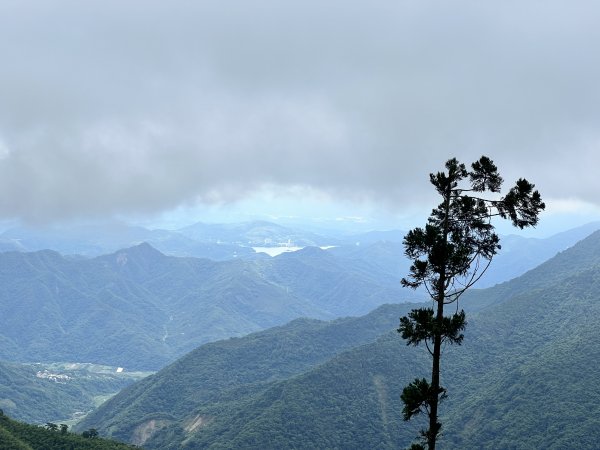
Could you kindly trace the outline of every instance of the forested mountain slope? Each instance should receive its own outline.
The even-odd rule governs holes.
[[[246,336],[203,345],[158,373],[130,387],[109,401],[107,405],[89,416],[78,427],[82,429],[100,426],[104,432],[140,443],[141,432],[148,423],[146,419],[159,421],[161,425],[173,424],[170,432],[178,433],[183,423],[201,423],[203,415],[191,414],[207,406],[213,411],[210,416],[213,420],[236,409],[241,402],[247,401],[277,382],[303,372],[327,360],[341,351],[373,340],[395,326],[397,315],[410,311],[411,304],[384,305],[366,316],[358,318],[344,318],[329,322],[307,319],[298,319],[286,325]]]
[[[0,254],[0,316],[4,319],[0,331],[0,360],[19,361],[79,361],[100,363],[134,369],[157,369],[200,344],[232,336],[238,336],[284,323],[297,317],[332,318],[353,314],[363,314],[383,303],[401,301],[403,294],[399,285],[380,285],[377,277],[341,263],[333,256],[316,248],[254,261],[237,260],[218,262],[205,259],[168,257],[146,244],[90,259],[68,258],[49,250],[32,253],[9,252]]]
[[[504,448],[527,449],[597,448],[600,437],[598,424],[600,397],[600,344],[597,339],[597,319],[600,315],[600,233],[596,233],[536,269],[513,281],[493,289],[473,293],[464,303],[475,303],[480,295],[484,306],[471,308],[464,346],[445,349],[442,384],[448,388],[449,397],[442,405],[444,432],[441,442],[442,448],[461,449]],[[174,393],[184,389],[196,373],[210,373],[213,357],[197,358],[191,373],[177,363],[154,377],[126,390],[97,411],[85,425],[94,425],[106,432],[128,439],[151,421],[158,427],[144,445],[152,448],[403,448],[418,434],[418,424],[402,422],[399,396],[404,385],[417,376],[428,376],[428,361],[425,349],[407,347],[392,327],[376,341],[350,344],[353,348],[328,350],[327,361],[311,360],[296,372],[279,369],[279,377],[260,376],[260,359],[242,359],[219,374],[225,388],[216,386],[209,396],[187,403],[173,400]],[[268,358],[268,348],[287,342],[274,332],[253,352]],[[145,392],[158,394],[146,403],[141,413],[131,406]],[[286,368],[297,354],[292,348],[285,347],[286,359],[280,363]],[[303,342],[311,346],[309,334],[301,325],[297,332]],[[242,372],[246,379],[262,379],[261,384],[235,382]],[[402,313],[397,305],[389,307],[395,324]]]

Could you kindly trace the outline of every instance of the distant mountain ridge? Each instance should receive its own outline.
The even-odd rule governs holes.
[[[536,267],[552,257],[557,253],[570,247],[600,229],[600,222],[593,222],[588,224],[553,235],[547,238],[527,238],[516,235],[500,236],[501,249],[494,259],[490,267],[477,284],[478,288],[489,287],[512,279]],[[404,233],[400,231],[390,231],[386,232],[373,232],[352,236],[356,242],[351,245],[346,244],[329,250],[338,256],[361,262],[372,269],[374,273],[386,273],[400,279],[407,274],[411,262],[404,257],[404,248],[402,244]]]
[[[291,228],[264,221],[228,224],[208,224],[200,222],[177,230],[148,229],[143,227],[117,223],[83,226],[34,228],[18,227],[7,230],[0,234],[0,251],[35,251],[51,249],[63,254],[76,254],[93,257],[130,247],[146,242],[164,253],[174,256],[188,256],[222,260],[237,258],[252,258],[256,256],[252,246],[276,246],[291,243],[299,247],[337,245],[341,240]]]
[[[553,257],[557,253],[565,250],[600,229],[600,222],[593,222],[588,224],[565,231],[543,239],[537,238],[525,238],[517,235],[501,236],[501,244],[502,248],[494,259],[490,268],[478,283],[478,287],[488,287],[514,278],[534,268]]]
[[[163,252],[176,256],[192,256],[217,260],[227,260],[237,257],[248,257],[253,255],[254,251],[250,248],[224,242],[219,244],[191,239],[176,231],[160,230],[150,230],[142,227],[123,224],[108,224],[104,225],[35,229],[23,227],[12,228],[0,234],[0,251],[6,251],[15,250],[28,252],[51,249],[65,255],[74,254],[90,257],[98,256],[116,251],[120,249],[137,245],[143,242],[147,242]]]
[[[22,227],[12,228],[0,234],[0,252],[11,251],[35,251],[50,249],[65,255],[79,254],[89,258],[113,252],[146,242],[163,253],[172,256],[190,256],[221,261],[235,259],[265,259],[265,254],[256,254],[252,247],[273,247],[289,245],[296,247],[318,246],[335,246],[329,251],[357,259],[367,260],[368,265],[374,263],[374,257],[381,256],[383,260],[377,263],[378,268],[399,278],[404,275],[409,264],[403,255],[402,241],[406,232],[400,230],[374,231],[351,235],[329,231],[321,234],[264,221],[255,221],[242,223],[222,224],[197,223],[177,230],[154,230],[118,223],[60,228],[31,229]],[[531,269],[600,228],[600,222],[594,222],[543,239],[522,237],[517,235],[501,236],[502,249],[496,257],[493,266],[480,281],[479,287],[486,287],[511,279]],[[375,249],[383,250],[384,245],[390,248],[381,255],[375,255]],[[394,252],[393,257],[389,256],[391,248]]]
[[[290,242],[299,247],[333,245],[338,244],[341,240],[335,238],[301,230],[265,221],[253,221],[248,222],[225,224],[210,224],[201,222],[176,230],[181,234],[189,238],[203,242],[217,243],[221,242],[234,243],[247,246],[271,246],[284,245]]]

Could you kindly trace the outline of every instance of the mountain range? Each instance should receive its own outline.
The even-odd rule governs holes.
[[[200,222],[177,230],[152,229],[120,223],[63,227],[58,226],[41,228],[15,227],[7,230],[0,234],[0,251],[36,251],[50,249],[65,255],[75,254],[90,257],[99,256],[146,242],[166,254],[173,256],[188,256],[218,260],[227,260],[237,258],[254,258],[256,254],[252,247],[259,246],[275,246],[292,244],[299,247],[337,245],[343,241],[329,235],[325,236],[263,221],[226,224],[208,224]]]
[[[16,252],[0,253],[0,314],[3,318],[3,326],[0,330],[0,360],[21,362],[56,361],[91,362],[134,369],[155,370],[203,343],[272,327],[302,316],[325,319],[365,313],[383,303],[398,301],[404,296],[396,280],[381,283],[383,275],[374,275],[358,267],[353,267],[328,252],[313,247],[276,257],[246,261],[242,260],[214,261],[206,259],[166,256],[146,243],[111,254],[88,259],[66,257],[49,250],[30,253]]]
[[[330,230],[318,232],[304,231],[297,227],[284,226],[264,221],[243,222],[245,223],[219,224],[198,223],[176,230],[147,229],[143,227],[117,223],[91,226],[49,227],[41,229],[21,227],[12,228],[0,234],[0,252],[7,251],[30,252],[49,249],[65,255],[80,255],[88,258],[108,254],[146,242],[166,255],[205,258],[217,261],[264,258],[264,254],[255,252],[253,247],[274,247],[290,245],[299,248],[311,246],[322,247],[334,247],[329,250],[339,256],[345,255],[354,260],[360,259],[377,264],[376,271],[381,269],[399,279],[405,275],[409,262],[404,257],[402,242],[406,232],[399,230],[377,231],[355,234],[347,234]],[[594,222],[545,238],[527,238],[515,235],[501,236],[502,249],[495,258],[494,263],[479,283],[479,287],[487,287],[513,278],[531,269],[600,228],[600,223]]]
[[[418,435],[419,422],[403,422],[399,398],[403,385],[418,376],[427,376],[429,363],[425,349],[407,347],[393,328],[410,305],[386,305],[365,316],[331,322],[296,321],[282,327],[243,337],[204,345],[154,375],[132,385],[100,407],[83,421],[81,427],[94,426],[106,434],[142,444],[147,448],[404,448]],[[448,449],[530,449],[597,448],[600,432],[598,425],[600,391],[598,363],[600,354],[596,319],[600,312],[600,231],[518,278],[488,289],[473,291],[461,301],[469,313],[464,345],[444,349],[442,384],[448,388],[449,397],[442,405],[443,434],[439,444]]]
[[[48,250],[29,252],[20,242],[30,243],[34,240],[0,240],[0,250],[19,249],[0,253],[0,278],[5,288],[0,294],[0,313],[4,319],[0,334],[0,359],[13,363],[0,362],[0,408],[22,420],[41,423],[70,417],[76,411],[89,411],[99,401],[132,382],[134,378],[93,377],[87,382],[52,383],[36,377],[33,363],[42,361],[47,368],[58,361],[86,361],[125,367],[126,372],[137,369],[156,370],[199,345],[232,336],[240,336],[282,324],[299,316],[327,320],[343,316],[364,314],[383,303],[395,303],[384,308],[401,308],[384,320],[377,309],[369,319],[346,319],[361,331],[349,338],[349,332],[339,334],[348,341],[330,346],[324,341],[313,348],[311,338],[304,338],[304,325],[310,322],[328,330],[329,322],[302,320],[293,322],[293,332],[304,344],[285,337],[294,347],[314,349],[312,356],[297,356],[293,347],[280,347],[295,363],[280,361],[275,371],[269,373],[264,384],[255,381],[266,374],[248,375],[254,381],[214,387],[218,400],[214,418],[192,422],[201,427],[233,420],[229,414],[245,410],[239,404],[274,382],[285,383],[333,360],[379,338],[383,343],[385,333],[410,306],[397,303],[421,298],[421,294],[399,289],[398,280],[407,273],[408,263],[402,256],[401,231],[348,236],[326,251],[313,247],[272,257],[263,256],[224,256],[222,260],[167,256],[146,242],[102,256],[62,254]],[[509,298],[546,288],[550,282],[581,273],[583,267],[597,265],[594,245],[578,246],[580,262],[559,256],[509,283],[504,280],[512,274],[520,275],[526,268],[567,247],[599,226],[591,224],[544,239],[527,239],[515,236],[503,237],[503,250],[495,259],[482,285],[499,283],[493,289],[477,289],[465,294],[464,305],[475,315],[498,307]],[[166,424],[169,431],[147,432],[133,440],[159,449],[171,440],[205,446],[230,445],[231,435],[217,438],[212,433],[188,433],[186,422],[203,414],[173,416],[170,412],[156,428]],[[231,225],[229,240],[249,233],[258,242],[270,233],[288,232],[265,223]],[[205,232],[206,246],[238,248],[238,243],[209,242],[228,236],[215,225],[215,235]],[[215,374],[192,362],[208,378],[227,379],[227,374]],[[72,234],[83,245],[90,245],[93,234]],[[241,348],[260,360],[261,348],[248,349],[242,341]],[[192,239],[180,233],[176,232],[185,250]],[[328,341],[339,342],[334,331],[330,331]],[[237,353],[244,373],[244,364],[253,365]],[[392,332],[388,341],[395,346],[397,336]],[[39,246],[57,241],[40,239]],[[398,435],[408,440],[408,434],[399,429]],[[238,370],[231,360],[227,370]],[[142,234],[154,232],[138,228]],[[71,237],[57,234],[69,242]],[[172,438],[173,432],[183,440]]]

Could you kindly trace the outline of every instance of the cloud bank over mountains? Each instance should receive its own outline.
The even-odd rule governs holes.
[[[600,62],[596,56],[600,47],[599,6],[593,2],[453,2],[377,1],[368,3],[255,0],[245,2],[131,1],[76,2],[66,0],[49,3],[38,1],[7,1],[0,4],[0,51],[3,61],[0,90],[0,217],[39,221],[129,213],[153,214],[185,204],[243,199],[266,185],[280,187],[306,186],[340,199],[377,201],[395,211],[430,198],[427,176],[452,155],[469,162],[484,153],[493,157],[508,182],[522,175],[534,181],[546,197],[574,204],[599,204],[600,179],[595,172],[600,159]]]

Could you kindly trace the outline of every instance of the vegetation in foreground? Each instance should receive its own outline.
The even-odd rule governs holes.
[[[0,450],[123,450],[136,448],[133,446],[97,437],[98,433],[93,429],[87,430],[80,435],[68,431],[68,425],[48,423],[44,426],[37,426],[16,421],[11,419],[0,410]]]

